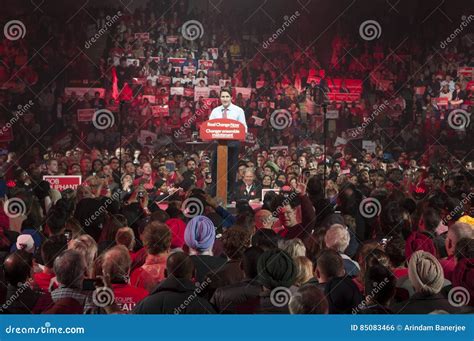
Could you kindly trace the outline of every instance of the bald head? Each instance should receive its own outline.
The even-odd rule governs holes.
[[[257,229],[265,228],[267,229],[271,229],[275,220],[275,219],[270,211],[264,209],[258,210],[255,215],[255,225]]]
[[[13,286],[17,286],[22,283],[24,283],[31,277],[32,271],[32,255],[25,251],[20,250],[11,254],[5,259],[4,264],[4,268],[5,278],[8,283]]]
[[[458,241],[464,238],[474,238],[474,233],[472,227],[466,223],[458,222],[449,227],[445,244],[448,256],[453,256],[455,252],[456,245]]]

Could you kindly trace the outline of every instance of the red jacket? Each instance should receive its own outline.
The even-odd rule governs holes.
[[[143,299],[148,296],[148,291],[144,289],[133,286],[129,284],[112,284],[112,288],[114,293],[115,299],[115,303],[119,306],[121,310],[126,311],[132,311],[135,305]]]

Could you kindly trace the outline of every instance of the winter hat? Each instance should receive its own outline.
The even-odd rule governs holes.
[[[444,273],[441,265],[434,255],[428,252],[422,251],[417,251],[412,254],[408,266],[408,272],[409,278],[416,292],[427,294],[435,294],[439,293],[443,286],[444,282]]]
[[[259,257],[257,267],[259,280],[262,285],[270,289],[282,286],[283,287],[290,287],[295,281],[297,274],[297,267],[292,259],[285,251],[279,250],[267,250]]]
[[[188,223],[185,230],[184,239],[187,246],[200,252],[205,251],[211,249],[214,243],[215,239],[215,229],[214,225],[210,219],[204,216],[199,215],[191,219]]]

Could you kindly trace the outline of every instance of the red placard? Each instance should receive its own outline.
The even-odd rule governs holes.
[[[418,86],[420,87],[415,87],[415,94],[418,95],[424,95],[426,88],[425,86]]]
[[[167,36],[166,39],[166,43],[173,44],[178,42],[178,36]]]
[[[195,74],[196,72],[196,68],[193,66],[183,66],[183,74],[186,75],[189,73]]]
[[[225,119],[215,119],[206,121],[200,126],[200,136],[203,141],[224,140],[234,140],[245,141],[246,136],[245,129],[244,125],[240,122],[235,120]]]
[[[204,70],[205,68],[206,70],[212,67],[213,63],[213,60],[199,60],[198,63],[199,69],[200,67],[200,70],[202,65]]]
[[[474,67],[470,67],[464,66],[458,68],[458,76],[462,76],[470,78],[473,77],[474,73]]]
[[[53,189],[60,191],[67,190],[65,189],[70,189],[77,190],[78,186],[81,185],[82,181],[82,177],[79,175],[44,175],[43,180],[47,181],[50,183],[50,187]]]
[[[96,109],[91,108],[93,109],[78,109],[77,112],[77,121],[80,122],[91,122]]]
[[[159,77],[158,75],[157,82],[163,85],[169,85],[171,82],[171,77],[165,76],[160,75]]]
[[[184,91],[184,96],[187,97],[193,97],[194,95],[194,89],[192,88],[185,88]]]
[[[149,33],[135,33],[134,35],[135,39],[139,39],[144,41],[148,41],[150,38]]]
[[[437,98],[433,98],[433,99],[438,106],[448,106],[448,98],[444,97],[439,97]]]
[[[156,105],[151,107],[153,116],[156,117],[161,117],[159,116],[168,117],[169,115],[169,109],[168,105]]]

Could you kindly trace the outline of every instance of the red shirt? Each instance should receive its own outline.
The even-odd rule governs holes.
[[[49,273],[42,272],[38,273],[34,273],[33,278],[35,283],[41,290],[45,292],[49,292],[49,288],[51,279],[55,277],[55,273]]]
[[[401,278],[408,275],[408,269],[406,268],[395,268],[394,270],[393,268],[393,273],[396,278]]]
[[[145,262],[141,267],[136,269],[132,272],[131,277],[130,283],[135,286],[140,288],[144,288],[150,292],[165,278],[165,272],[166,266],[167,256],[153,255],[147,255]]]
[[[119,306],[122,311],[131,311],[135,306],[138,303],[143,299],[148,296],[148,291],[144,289],[133,286],[129,284],[112,284],[112,288],[114,293],[115,299],[115,303]]]
[[[447,258],[439,261],[443,269],[444,273],[444,277],[450,281],[452,281],[452,277],[454,270],[456,266],[456,261],[454,257],[455,256],[451,256]]]

